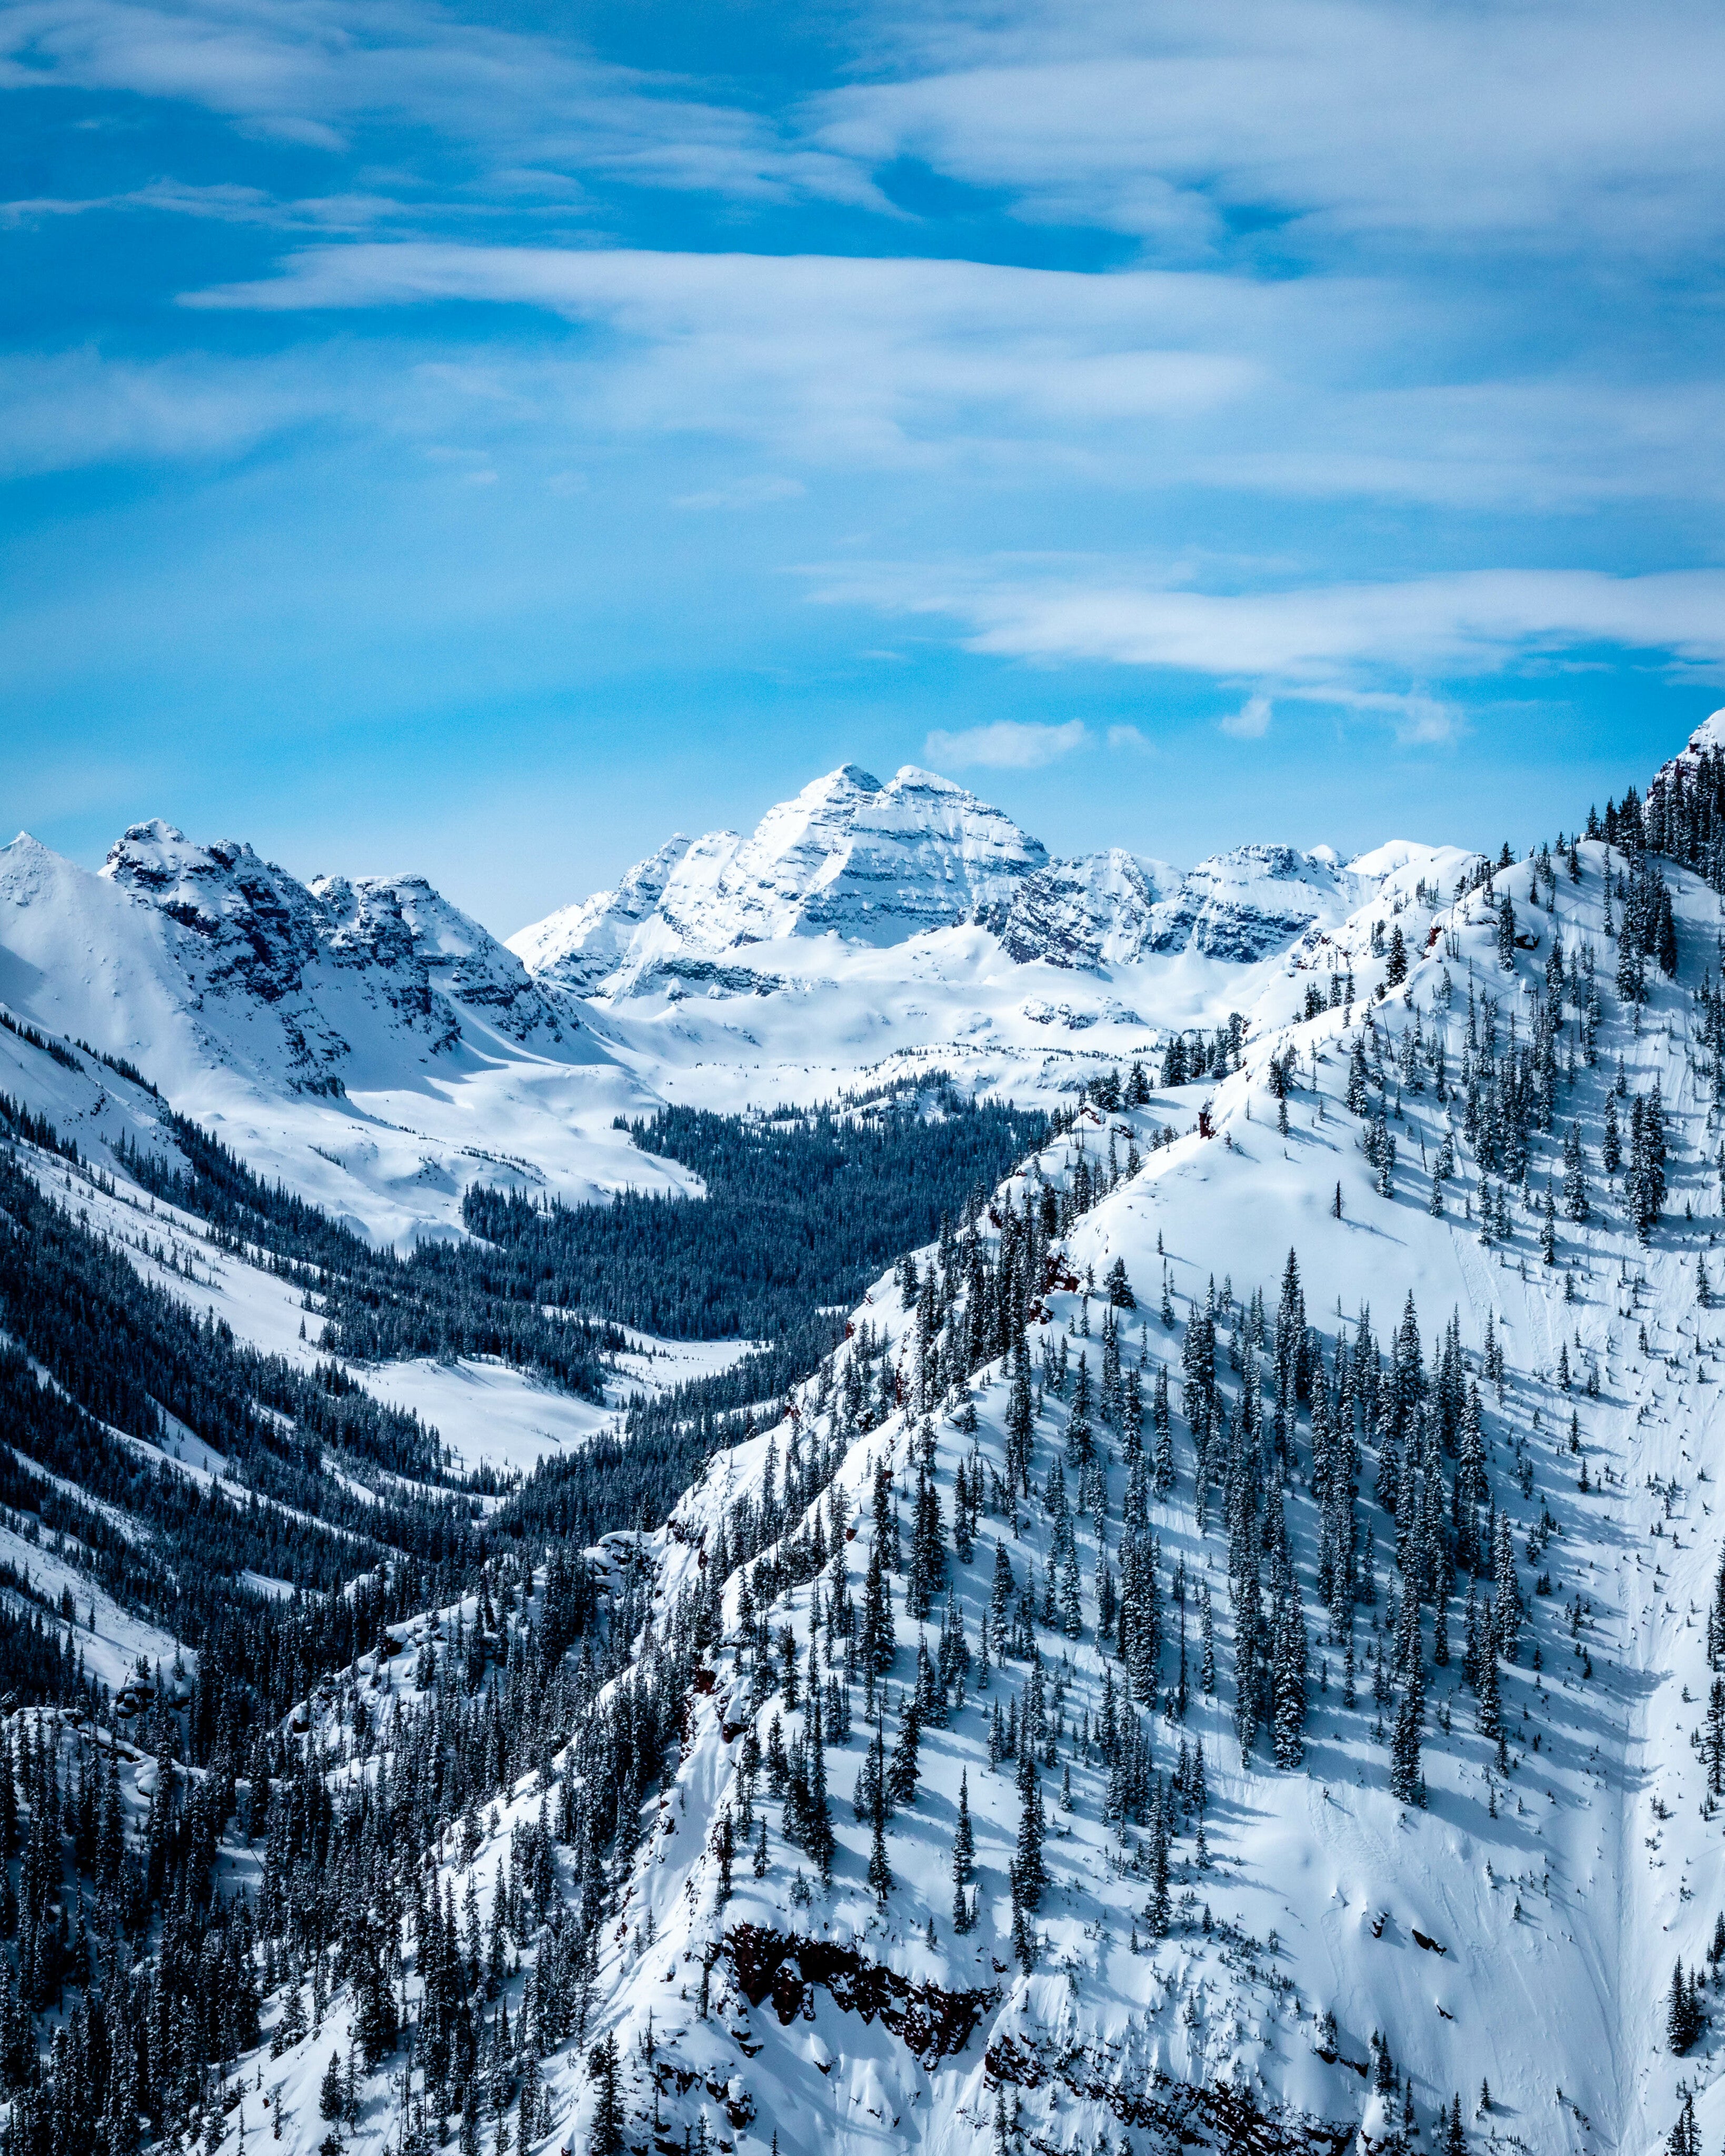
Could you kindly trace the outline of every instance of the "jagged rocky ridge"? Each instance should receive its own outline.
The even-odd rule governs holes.
[[[146,2119],[236,2151],[242,2129],[310,2148],[337,2129],[376,2147],[762,2147],[1430,2148],[1689,2149],[1722,2130],[1714,1929],[1725,1736],[1717,1575],[1720,819],[1725,773],[1707,760],[1569,844],[1434,880],[1428,855],[1387,870],[1366,906],[1294,954],[1295,981],[1198,1085],[1162,1090],[1154,1070],[1105,1075],[1076,1121],[850,1313],[848,1339],[813,1381],[737,1425],[664,1527],[572,1553],[526,1535],[454,1596],[374,1626],[359,1658],[251,1745],[234,1796],[269,1806],[253,1845],[222,1824],[227,1768],[161,1768],[183,1708],[147,1681],[126,1691],[118,1799],[139,1830],[161,1789],[168,1864],[203,1849],[213,1883],[255,1890],[212,1948],[255,2009],[162,2099],[147,1989],[93,1985],[101,2035],[23,2098],[18,2146],[80,2151],[114,2114],[110,2055],[137,2061]],[[33,1834],[45,1769],[32,1734],[22,1814]],[[32,1926],[55,1907],[38,1866]],[[67,1772],[89,1748],[62,1724]]]
[[[1076,860],[1050,860],[1041,844],[971,793],[910,766],[884,784],[853,765],[814,782],[793,801],[770,810],[750,838],[720,832],[692,843],[679,834],[619,884],[521,932],[510,944],[534,974],[591,996],[649,993],[677,979],[737,988],[781,985],[770,956],[750,959],[752,946],[829,935],[871,947],[973,921],[988,929],[1013,962],[1095,972],[1186,952],[1246,965],[1286,950],[1317,921],[1338,921],[1375,886],[1373,869],[1345,870],[1331,851],[1245,845],[1185,873],[1117,848]]]
[[[1185,875],[1120,851],[1060,863],[999,811],[947,781],[908,766],[886,784],[848,765],[768,812],[752,834],[672,839],[616,886],[501,944],[418,877],[298,880],[238,842],[198,845],[160,820],[132,827],[93,877],[23,835],[0,855],[0,996],[19,1018],[141,1069],[177,1109],[233,1126],[252,1158],[382,1242],[460,1234],[465,1189],[487,1180],[577,1200],[615,1189],[632,1172],[610,1134],[615,1117],[670,1096],[739,1106],[758,1090],[800,1101],[949,1068],[964,1086],[1045,1101],[1066,1097],[1111,1060],[1163,1052],[1171,1034],[1247,1013],[1301,942],[1332,928],[1378,883],[1392,856],[1344,870],[1327,854],[1246,846]]]

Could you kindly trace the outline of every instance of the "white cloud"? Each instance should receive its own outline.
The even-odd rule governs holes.
[[[1357,667],[1488,673],[1519,657],[1569,653],[1591,644],[1665,653],[1702,665],[1725,664],[1725,570],[1707,569],[1620,578],[1589,570],[1484,570],[1411,579],[1224,594],[1079,579],[1031,583],[980,572],[968,587],[930,591],[927,571],[858,576],[822,595],[872,600],[890,612],[951,614],[967,624],[966,644],[977,651],[1041,660],[1111,661],[1314,688]]]
[[[1271,721],[1272,707],[1270,698],[1260,692],[1250,696],[1238,711],[1224,716],[1219,722],[1221,731],[1238,739],[1259,740],[1267,732]]]
[[[1270,283],[1194,271],[1089,274],[946,260],[364,241],[299,249],[271,276],[184,294],[189,309],[319,313],[412,308],[441,302],[531,307],[582,326],[569,342],[585,408],[617,429],[747,439],[822,467],[961,465],[1009,480],[1035,466],[1103,490],[1194,485],[1240,493],[1574,508],[1640,496],[1716,502],[1725,495],[1725,413],[1707,367],[1693,381],[1581,380],[1568,375],[1455,378],[1455,306],[1386,285],[1318,275]]]
[[[807,491],[801,482],[786,476],[759,475],[742,478],[730,485],[694,491],[675,498],[674,506],[692,511],[746,510],[800,497]]]
[[[798,126],[702,93],[686,74],[655,75],[593,60],[574,39],[526,34],[399,0],[19,0],[0,19],[0,90],[81,89],[186,101],[228,118],[243,132],[340,154],[369,126],[408,126],[475,156],[489,178],[537,163],[553,173],[578,167],[643,185],[762,202],[828,198],[890,212],[891,206],[855,159],[803,138]]]
[[[955,732],[936,730],[928,735],[925,752],[935,763],[953,768],[979,767],[1022,770],[1040,768],[1089,745],[1090,735],[1081,721],[1074,720],[1058,726],[1004,721]]]
[[[1129,724],[1114,724],[1108,728],[1106,737],[1107,745],[1111,751],[1143,753],[1153,753],[1153,745],[1137,726]]]
[[[1628,12],[1608,0],[1535,0],[1512,8],[1454,8],[1426,0],[1386,9],[1367,0],[1245,0],[1223,9],[1150,9],[1116,1],[1076,10],[1044,0],[982,11],[922,9],[900,15],[898,64],[819,101],[814,141],[873,170],[907,155],[969,184],[1004,192],[1026,218],[1107,225],[1196,255],[1227,249],[1239,213],[1275,228],[1281,249],[1307,254],[1347,240],[1408,250],[1507,249],[1571,259],[1601,246],[1680,260],[1725,225],[1725,142],[1717,126],[1716,85],[1725,74],[1725,22],[1717,11],[1674,0]]]
[[[311,247],[290,254],[276,276],[184,295],[188,308],[287,312],[405,308],[442,301],[531,306],[618,338],[587,363],[603,386],[608,417],[627,427],[772,439],[818,462],[882,463],[957,454],[1020,465],[1030,455],[1081,458],[1096,477],[1116,472],[1122,454],[1262,392],[1269,367],[1257,354],[1299,335],[1292,318],[1303,316],[1313,336],[1326,303],[1316,290],[1235,290],[1223,280],[1133,274],[1103,276],[965,262],[408,243]],[[1343,295],[1331,294],[1330,325],[1348,310]]]
[[[1163,256],[1216,259],[1268,225],[1285,254],[1363,239],[1396,251],[1510,246],[1571,258],[1601,245],[1689,259],[1725,226],[1725,144],[1717,124],[1716,83],[1725,75],[1725,19],[1696,0],[1656,0],[1634,12],[1605,0],[1532,0],[1512,8],[1456,8],[1424,0],[1386,9],[1367,0],[1243,0],[1224,9],[1153,9],[1109,0],[1077,10],[1045,0],[876,8],[865,19],[869,80],[764,110],[696,75],[610,66],[570,38],[518,31],[406,0],[16,0],[0,23],[0,88],[71,87],[191,102],[256,132],[337,152],[369,126],[406,126],[476,156],[489,174],[532,167],[750,201],[840,200],[899,220],[875,174],[905,157],[1006,197],[1026,218],[1103,226],[1147,237]]]
[[[1464,714],[1458,705],[1422,690],[1399,691],[1362,690],[1334,681],[1316,688],[1291,685],[1281,693],[1293,700],[1337,707],[1383,718],[1389,723],[1397,739],[1405,745],[1435,746],[1450,742],[1466,729]]]
[[[1266,732],[1276,698],[1339,707],[1384,720],[1403,742],[1431,745],[1453,739],[1463,724],[1456,704],[1409,682],[1437,673],[1476,680],[1521,663],[1575,665],[1600,649],[1654,654],[1669,667],[1714,681],[1725,675],[1725,570],[1712,569],[1617,578],[1591,571],[1487,570],[1408,580],[1227,594],[1131,586],[1080,577],[1030,583],[982,566],[961,578],[920,568],[851,571],[814,593],[822,602],[869,605],[888,615],[943,615],[957,621],[967,649],[1046,665],[1063,662],[1152,667],[1252,685],[1242,706],[1220,722],[1224,732],[1250,740]]]
[[[327,416],[349,393],[331,370],[321,381],[292,361],[211,361],[193,354],[147,363],[110,360],[90,349],[47,355],[13,354],[0,359],[0,472],[16,474],[63,470],[117,461],[208,459],[244,452],[278,430],[312,417]]]

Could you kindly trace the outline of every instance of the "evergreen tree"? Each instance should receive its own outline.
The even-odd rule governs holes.
[[[824,1888],[830,1886],[836,1847],[827,1784],[823,1710],[819,1693],[811,1681],[808,1759],[808,1793],[803,1803],[803,1845],[815,1866]],[[729,1810],[724,1815],[728,1831]]]
[[[619,2064],[615,2036],[608,2032],[589,2054],[588,2073],[596,2093],[588,2143],[588,2156],[621,2156],[624,2138],[625,2120],[619,2085]]]
[[[1590,1217],[1590,1203],[1579,1123],[1572,1122],[1564,1143],[1563,1188],[1564,1217],[1574,1224],[1583,1224]]]
[[[1277,1764],[1286,1770],[1297,1770],[1304,1763],[1304,1729],[1307,1710],[1307,1640],[1296,1592],[1290,1589],[1278,1607],[1275,1625],[1272,1682],[1274,1745]]]
[[[1399,1702],[1392,1739],[1389,1786],[1392,1794],[1399,1802],[1424,1804],[1425,1788],[1420,1763],[1425,1697],[1423,1664],[1416,1649]]]
[[[968,1806],[968,1770],[962,1773],[957,1816],[954,1833],[952,1866],[953,1890],[953,1927],[956,1934],[963,1935],[972,1928],[974,1918],[968,1891],[975,1876],[973,1830]]]
[[[1164,1937],[1169,1928],[1172,1910],[1169,1879],[1169,1835],[1163,1787],[1159,1784],[1151,1814],[1148,1856],[1151,1890],[1146,1908],[1146,1921],[1153,1937]]]
[[[896,1804],[914,1805],[919,1779],[919,1746],[922,1711],[915,1691],[906,1694],[901,1713],[900,1730],[895,1743],[886,1779],[887,1791]]]
[[[1015,1903],[1029,1912],[1038,1908],[1048,1880],[1042,1852],[1045,1834],[1045,1821],[1032,1747],[1027,1742],[1020,1748],[1018,1772],[1020,1817],[1012,1871]]]
[[[1700,2036],[1704,2022],[1695,1986],[1686,1980],[1681,1958],[1675,1964],[1667,2008],[1666,2038],[1669,2049],[1678,2056],[1686,2054]]]

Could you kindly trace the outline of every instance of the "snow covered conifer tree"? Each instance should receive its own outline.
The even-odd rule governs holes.
[[[953,1888],[953,1929],[961,1936],[971,1930],[975,1920],[968,1891],[975,1876],[973,1831],[968,1804],[967,1770],[962,1773],[957,1817],[954,1834],[952,1866]]]
[[[1477,1717],[1477,1725],[1481,1735],[1492,1741],[1502,1740],[1503,1732],[1495,1643],[1493,1637],[1494,1619],[1488,1602],[1478,1641]]]
[[[1579,1122],[1572,1122],[1565,1140],[1563,1153],[1564,1168],[1563,1183],[1564,1217],[1573,1223],[1586,1223],[1591,1210]]]
[[[1029,1911],[1038,1908],[1048,1881],[1043,1855],[1045,1823],[1032,1746],[1028,1741],[1020,1746],[1017,1780],[1020,1803],[1020,1816],[1012,1870],[1015,1902]]]
[[[617,2046],[614,2035],[608,2032],[589,2056],[589,2075],[596,2091],[595,2106],[588,2138],[588,2156],[619,2156],[624,2146],[624,2116],[619,2087]]]
[[[1274,1748],[1278,1766],[1295,1771],[1304,1763],[1304,1728],[1307,1715],[1307,1642],[1296,1589],[1291,1589],[1283,1598],[1276,1613],[1272,1681]]]
[[[1694,2046],[1704,2023],[1692,1984],[1686,1980],[1681,1957],[1675,1964],[1666,2013],[1666,2038],[1669,2049],[1676,2056],[1683,2056]]]
[[[896,1804],[913,1805],[917,1794],[922,1712],[915,1691],[906,1693],[901,1706],[900,1731],[893,1749],[886,1779],[886,1789]]]
[[[1423,1804],[1425,1799],[1420,1758],[1425,1693],[1423,1664],[1416,1650],[1399,1702],[1391,1743],[1390,1791],[1400,1802]]]
[[[1021,1338],[1014,1351],[1013,1378],[1005,1419],[1008,1480],[1020,1487],[1027,1486],[1034,1427],[1034,1409],[1031,1393],[1029,1357]]]

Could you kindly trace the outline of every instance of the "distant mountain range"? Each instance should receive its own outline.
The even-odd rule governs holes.
[[[793,801],[773,807],[747,838],[724,830],[691,842],[678,834],[618,883],[513,936],[508,944],[535,975],[587,994],[618,998],[649,993],[677,978],[712,980],[714,963],[779,985],[763,947],[822,936],[875,950],[971,924],[987,929],[1013,962],[1099,972],[1191,951],[1245,965],[1284,950],[1317,921],[1340,921],[1377,887],[1383,865],[1344,869],[1331,850],[1245,845],[1187,872],[1118,849],[1060,861],[1000,812],[944,778],[907,765],[885,784],[853,764],[813,782]]]
[[[613,1132],[615,1117],[667,1099],[731,1108],[754,1100],[812,1100],[939,1065],[967,1087],[1055,1102],[1106,1065],[1155,1055],[1172,1031],[1288,1014],[1294,975],[1322,965],[1346,924],[1422,881],[1448,889],[1466,855],[1397,841],[1343,863],[1331,850],[1246,844],[1184,870],[1116,848],[1060,860],[1001,811],[947,779],[908,765],[884,783],[853,763],[769,809],[750,834],[675,835],[612,886],[501,941],[416,876],[297,879],[235,840],[198,844],[160,819],[132,825],[93,875],[22,834],[0,853],[0,1005],[23,1021],[136,1066],[177,1106],[217,1127],[251,1159],[372,1237],[398,1242],[459,1231],[460,1193],[476,1178],[582,1199],[663,1175]],[[60,1072],[54,1113],[100,1121],[146,1114],[109,1081],[85,1096]],[[1720,730],[1714,719],[1682,753],[1692,762]],[[39,1081],[16,1064],[20,1093]]]

